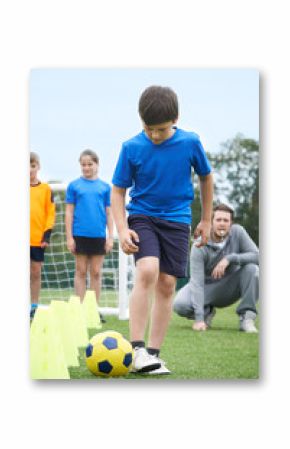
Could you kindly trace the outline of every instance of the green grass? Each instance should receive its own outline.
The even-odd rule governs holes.
[[[257,334],[246,334],[238,331],[238,318],[235,312],[235,306],[218,310],[212,324],[212,328],[205,332],[195,332],[191,329],[192,321],[173,315],[162,349],[161,356],[166,362],[172,374],[168,376],[156,376],[128,374],[123,380],[136,379],[148,379],[149,381],[161,379],[165,382],[174,379],[257,379],[259,375],[259,338]],[[90,379],[103,382],[112,382],[116,379],[106,379],[98,378],[91,374],[86,367],[85,360],[85,348],[80,348],[80,367],[70,369],[71,379]],[[112,329],[120,332],[129,339],[128,321],[119,321],[116,317],[108,316],[102,330]],[[98,331],[91,329],[90,337],[94,335]]]

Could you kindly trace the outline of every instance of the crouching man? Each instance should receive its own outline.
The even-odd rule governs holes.
[[[174,301],[174,311],[181,316],[195,320],[192,329],[198,331],[205,330],[210,327],[213,318],[216,312],[214,308],[221,308],[229,306],[238,301],[237,313],[240,321],[240,330],[249,333],[256,333],[255,319],[257,315],[256,305],[259,294],[259,253],[257,247],[244,228],[237,224],[233,224],[233,210],[225,204],[220,204],[214,208],[212,220],[211,237],[207,244],[203,247],[196,247],[193,243],[191,251],[190,262],[191,267],[190,280],[177,294]]]

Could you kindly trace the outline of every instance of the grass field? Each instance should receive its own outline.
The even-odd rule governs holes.
[[[179,317],[174,314],[163,346],[161,356],[166,362],[172,374],[168,376],[156,376],[128,374],[123,380],[136,379],[160,380],[164,382],[175,379],[257,379],[259,375],[259,336],[255,334],[246,334],[238,331],[238,320],[234,306],[218,310],[212,325],[212,329],[205,332],[195,332],[191,330],[192,321]],[[91,374],[86,367],[84,354],[86,349],[82,348],[80,352],[80,367],[70,369],[71,379],[89,379],[99,382],[113,382],[117,379],[106,379],[98,378]],[[128,321],[119,321],[116,317],[108,316],[107,321],[103,326],[103,330],[113,329],[120,332],[127,338],[129,337],[128,330]],[[99,332],[92,329],[90,333],[90,337]]]

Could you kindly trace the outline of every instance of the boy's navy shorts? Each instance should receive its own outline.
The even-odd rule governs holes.
[[[139,237],[139,251],[134,253],[135,263],[141,258],[153,256],[158,258],[160,262],[160,271],[178,278],[182,278],[188,275],[189,244],[190,240],[190,227],[188,224],[169,221],[155,217],[138,214],[133,214],[128,217],[129,228],[135,231]]]
[[[44,260],[44,253],[45,249],[40,247],[34,246],[30,246],[30,260],[37,262],[43,262]]]

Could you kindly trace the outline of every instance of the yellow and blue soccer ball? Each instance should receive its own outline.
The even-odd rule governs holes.
[[[132,363],[133,351],[131,343],[124,338],[121,333],[111,330],[103,332],[97,334],[91,338],[87,347],[86,348],[86,363],[89,370],[96,376],[109,377],[125,376],[130,370]]]

